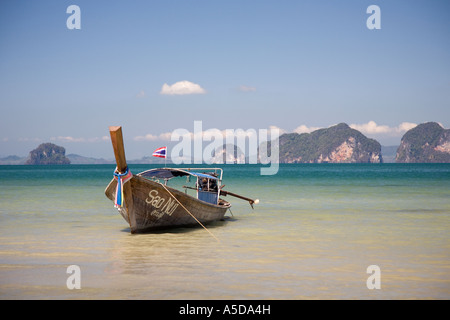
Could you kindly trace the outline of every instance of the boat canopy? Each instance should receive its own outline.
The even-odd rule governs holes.
[[[175,177],[188,176],[188,175],[203,178],[211,179],[215,180],[219,180],[219,177],[215,177],[215,176],[204,173],[193,172],[186,169],[168,168],[160,168],[154,169],[149,170],[139,173],[139,176],[142,176],[148,178],[166,179],[167,180],[171,179]]]

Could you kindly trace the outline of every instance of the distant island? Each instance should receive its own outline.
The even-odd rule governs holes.
[[[450,163],[450,130],[444,128],[436,122],[430,122],[421,124],[406,132],[402,138],[401,143],[397,151],[396,160],[397,163]]]
[[[401,140],[400,146],[381,146],[378,141],[368,138],[357,130],[351,128],[344,123],[307,133],[287,133],[279,136],[279,163],[380,163],[385,162],[408,163],[450,163],[450,129],[445,129],[436,122],[427,122],[419,125],[405,133]],[[57,164],[115,164],[114,159],[100,159],[72,154],[66,156],[64,147],[58,146],[51,143],[45,143],[30,152],[28,157],[8,156],[0,159],[0,165],[17,165],[30,164],[34,165]],[[244,157],[243,153],[234,146],[234,152],[230,155],[224,153],[225,145],[223,148],[217,150],[213,163],[221,163],[226,162],[225,156],[233,158],[227,160],[232,163],[248,163],[248,159]],[[129,164],[163,164],[164,160],[148,156],[134,160],[129,160]]]
[[[327,128],[317,130],[310,133],[291,133],[281,135],[279,139],[279,159],[280,163],[379,163],[383,162],[380,143],[373,139],[369,139],[357,130],[350,128],[345,122],[340,124]]]
[[[108,160],[101,158],[97,158],[81,156],[76,154],[68,154],[66,157],[70,160],[71,164],[115,164],[115,160]]]
[[[59,165],[70,164],[70,160],[65,156],[65,148],[51,143],[43,143],[35,149],[31,151],[28,160],[24,163],[27,165]]]

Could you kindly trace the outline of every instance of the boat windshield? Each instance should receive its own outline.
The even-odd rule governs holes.
[[[178,168],[158,168],[145,171],[138,174],[139,176],[155,181],[159,183],[159,179],[164,180],[164,185],[173,178],[186,176],[187,178],[185,184],[187,185],[182,185],[180,179],[175,179],[171,182],[172,186],[178,189],[184,188],[186,193],[190,192],[194,192],[197,199],[213,204],[217,204],[219,199],[222,174],[222,169],[218,168],[192,168],[197,171],[203,171],[202,173],[190,171],[192,169]],[[194,177],[193,181],[191,181],[190,177]],[[189,184],[195,184],[190,186]]]
[[[152,178],[168,180],[177,177],[188,176],[188,175],[197,177],[210,179],[217,180],[221,180],[222,173],[220,173],[220,176],[216,174],[217,170],[222,170],[217,168],[207,169],[210,170],[215,170],[211,174],[188,171],[191,169],[185,169],[163,168],[159,168],[157,169],[153,169],[142,172],[137,175],[142,176],[148,178]],[[200,169],[202,168],[197,168]]]

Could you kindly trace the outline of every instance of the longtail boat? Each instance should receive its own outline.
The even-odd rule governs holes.
[[[252,207],[260,201],[252,199],[223,190],[222,180],[223,172],[222,168],[160,168],[148,170],[133,175],[127,166],[121,126],[109,128],[117,166],[113,178],[105,189],[105,196],[113,201],[120,214],[129,224],[131,233],[138,233],[161,229],[199,225],[203,226],[214,221],[222,220],[231,205],[228,201],[223,200],[220,196],[230,195],[248,201]],[[193,186],[182,185],[183,191],[170,186],[167,183],[174,178],[182,178],[186,178],[186,183],[194,183]],[[194,192],[193,196],[187,192]]]

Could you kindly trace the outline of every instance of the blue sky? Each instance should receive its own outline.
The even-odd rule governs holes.
[[[167,134],[180,127],[193,131],[194,120],[202,120],[204,129],[261,129],[276,126],[284,132],[304,132],[345,122],[385,145],[397,145],[406,127],[429,121],[438,121],[447,129],[450,124],[450,2],[441,0],[395,1],[365,0],[267,1],[245,0],[233,1],[80,1],[2,1],[0,19],[0,156],[15,155],[24,156],[42,142],[52,142],[65,147],[67,152],[86,156],[112,158],[112,149],[108,138],[108,125],[123,125],[128,159],[149,156],[158,146],[169,145]],[[81,30],[69,30],[65,23],[70,16],[65,9],[74,3],[81,9]],[[370,5],[378,5],[381,11],[381,30],[369,30],[365,23],[370,16],[366,11]],[[177,86],[171,86],[185,80],[184,94],[165,94],[176,92]]]

